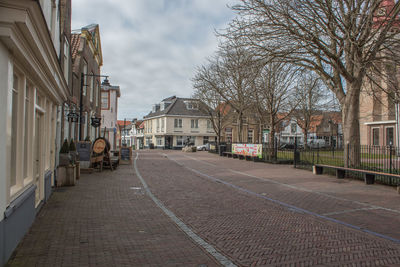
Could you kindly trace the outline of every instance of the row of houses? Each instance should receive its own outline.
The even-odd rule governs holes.
[[[119,135],[118,146],[131,146],[137,149],[151,148],[168,149],[180,149],[187,144],[191,144],[197,146],[216,141],[217,136],[209,116],[202,107],[202,103],[195,99],[172,96],[164,99],[159,104],[154,104],[151,111],[141,120],[118,120],[118,128]],[[244,113],[241,135],[239,139],[239,129],[237,119],[233,110],[227,109],[229,114],[224,114],[228,119],[224,122],[221,134],[221,142],[236,143],[240,141],[247,143],[261,143],[268,142],[269,129],[264,125],[262,125],[254,114],[250,112]],[[307,143],[315,143],[322,144],[326,146],[342,146],[343,136],[341,117],[339,112],[319,112],[317,115],[313,116],[308,135]],[[279,145],[286,144],[290,144],[296,141],[300,144],[305,144],[303,131],[298,122],[293,115],[283,119],[276,129],[276,137]]]
[[[0,180],[0,265],[4,264],[31,225],[37,213],[49,197],[57,179],[59,154],[63,139],[79,141],[86,139],[95,140],[101,133],[111,139],[115,140],[113,129],[117,129],[117,99],[120,95],[119,87],[110,85],[107,79],[102,82],[101,67],[103,63],[99,25],[93,23],[78,30],[71,30],[71,0],[42,0],[38,1],[24,0],[2,0],[0,4],[0,115],[0,149]],[[100,119],[107,119],[109,124],[99,127]]]
[[[198,145],[216,141],[216,135],[208,114],[201,107],[202,103],[194,99],[173,96],[162,100],[159,104],[154,104],[152,110],[141,120],[132,120],[118,121],[120,136],[118,146],[128,145],[138,149],[149,148],[180,149],[187,143]],[[343,147],[343,133],[341,112],[337,111],[316,111],[311,119],[306,141],[304,135],[304,130],[301,126],[302,122],[298,120],[295,112],[289,116],[282,114],[278,115],[280,121],[275,130],[275,137],[278,145],[297,143],[301,145],[307,144],[312,147]],[[398,142],[398,118],[395,105],[392,99],[382,92],[380,99],[364,92],[361,99],[360,108],[360,132],[362,145],[385,146],[395,146]],[[261,123],[255,114],[247,111],[242,118],[243,123],[240,139],[238,121],[233,110],[227,108],[227,119],[221,132],[221,141],[231,143],[241,141],[247,143],[261,143],[268,142],[270,129]]]

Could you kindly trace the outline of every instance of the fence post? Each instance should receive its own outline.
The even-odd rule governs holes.
[[[390,167],[390,173],[392,173],[392,144],[390,141],[390,145],[389,149],[390,157],[389,155],[390,159],[390,163],[389,161]]]
[[[294,156],[293,154],[294,162],[294,168],[296,168],[297,158],[297,137],[295,137],[294,150]]]
[[[344,167],[350,167],[349,164],[349,160],[350,154],[349,156],[350,152],[350,146],[349,141],[346,146],[347,154],[346,152],[347,156],[346,161],[347,165]]]

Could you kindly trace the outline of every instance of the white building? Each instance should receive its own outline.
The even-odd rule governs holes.
[[[163,100],[160,104],[155,104],[152,110],[148,115],[144,117],[144,131],[145,141],[144,146],[147,148],[151,147],[169,149],[180,149],[188,142],[197,146],[207,143],[210,141],[215,141],[216,135],[215,133],[208,115],[200,107],[201,103],[197,99],[183,98],[177,98],[176,95]]]
[[[107,79],[103,81],[101,88],[101,115],[102,119],[101,130],[101,136],[103,136],[110,141],[111,150],[117,150],[119,146],[118,133],[117,115],[118,111],[118,98],[121,96],[120,91],[120,87],[111,85]]]
[[[50,195],[55,173],[55,169],[59,147],[59,142],[60,116],[61,105],[67,100],[68,86],[59,62],[60,54],[60,30],[59,1],[44,0],[38,1],[28,1],[2,0],[0,6],[0,130],[0,206],[0,265],[4,264],[8,259],[33,222],[37,212]]]

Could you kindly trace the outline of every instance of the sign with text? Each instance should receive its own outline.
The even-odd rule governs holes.
[[[120,154],[121,164],[127,164],[131,163],[132,159],[132,148],[130,147],[121,147],[120,150]]]
[[[262,158],[262,144],[232,144],[232,153],[247,156],[251,156],[255,157]]]
[[[91,151],[91,142],[81,141],[76,143],[76,148],[79,155],[79,160],[82,161],[90,161]]]

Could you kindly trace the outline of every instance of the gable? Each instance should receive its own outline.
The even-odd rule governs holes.
[[[99,66],[102,66],[103,62],[101,44],[99,26],[98,24],[92,24],[82,28],[82,36],[87,40],[87,44],[91,50],[93,55]]]

